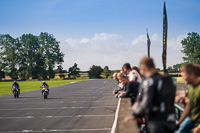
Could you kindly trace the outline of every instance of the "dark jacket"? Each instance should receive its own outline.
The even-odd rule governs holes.
[[[137,96],[139,88],[139,82],[134,81],[130,81],[127,85],[127,88],[126,93],[125,93],[120,97],[123,98],[131,98],[131,101],[132,105],[133,105]]]
[[[160,75],[157,73],[156,73],[149,78],[144,80],[143,81],[141,86],[142,88],[142,93],[140,97],[141,101],[140,105],[134,110],[133,115],[136,117],[140,117],[141,114],[144,114],[148,122],[149,121],[157,121],[174,122],[175,124],[175,111],[174,104],[175,92],[176,88],[174,84],[170,75],[163,75],[165,76]]]
[[[19,89],[19,84],[15,82],[14,84],[13,82],[12,89],[14,85],[15,86]]]

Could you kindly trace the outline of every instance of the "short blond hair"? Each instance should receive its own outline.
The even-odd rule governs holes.
[[[144,59],[143,57],[140,63],[140,66],[143,65],[149,69],[155,69],[155,67],[153,59],[148,57],[144,57]]]

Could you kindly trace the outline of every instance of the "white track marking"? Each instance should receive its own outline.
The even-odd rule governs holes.
[[[14,133],[29,132],[43,132],[41,133],[48,132],[86,132],[87,133],[87,131],[95,131],[93,132],[98,131],[109,131],[112,129],[110,128],[99,128],[97,129],[52,129],[46,130],[48,129],[42,130],[44,129],[40,130],[29,130],[15,131],[5,131],[1,132],[0,130],[0,133]]]
[[[105,103],[108,101],[104,100],[106,101],[74,101],[66,102],[62,101],[58,102],[46,102],[48,101],[40,102],[34,102],[20,103],[13,103],[15,102],[11,103],[0,103],[0,105],[2,105],[6,104],[6,105],[10,104],[17,105],[15,104],[20,105],[26,105],[27,104],[28,105],[37,103],[38,104],[45,104],[43,103],[48,104],[46,103],[51,104],[55,104],[53,103],[58,104],[62,104],[71,103],[69,102],[74,103],[86,103],[84,102],[88,103],[90,102],[91,103]]]
[[[32,132],[34,130],[24,130],[21,132]]]
[[[121,98],[119,98],[118,103],[117,109],[115,114],[115,118],[112,128],[111,133],[115,133],[115,132],[117,125],[118,115],[120,106]]]
[[[16,108],[10,109],[0,109],[0,111],[3,110],[50,110],[57,109],[55,110],[62,109],[74,109],[81,108],[79,109],[86,108],[93,109],[106,108],[112,108],[116,106],[100,106],[98,107],[67,107],[53,108],[22,108],[14,109]]]
[[[32,116],[18,117],[0,117],[0,119],[30,119],[45,118],[73,118],[88,117],[114,117],[114,115],[77,115],[75,116]]]

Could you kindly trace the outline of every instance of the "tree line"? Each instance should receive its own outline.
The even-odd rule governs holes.
[[[41,32],[39,36],[38,36],[31,34],[24,34],[20,37],[14,38],[8,34],[0,34],[0,78],[4,78],[6,74],[7,75],[9,76],[13,79],[18,79],[18,75],[19,76],[24,79],[28,79],[28,78],[32,77],[33,79],[42,77],[43,78],[47,78],[47,76],[52,79],[55,75],[54,68],[57,64],[58,69],[63,67],[62,66],[64,55],[60,50],[59,44],[60,42],[56,40],[52,34],[48,34],[47,32]]]
[[[59,42],[54,38],[52,34],[45,33],[41,32],[40,36],[36,36],[32,34],[24,34],[20,37],[16,38],[11,37],[8,33],[4,35],[0,34],[0,79],[5,77],[5,74],[9,76],[13,79],[17,79],[19,75],[21,78],[28,79],[29,77],[36,78],[47,78],[48,75],[50,79],[55,77],[55,72],[61,73],[65,73],[68,71],[63,70],[62,63],[64,62],[63,57],[64,59],[64,54],[60,51]],[[185,63],[196,63],[200,64],[200,35],[195,32],[191,32],[193,33],[188,33],[188,37],[181,41],[183,49],[182,51],[185,55],[183,58],[184,63],[179,63],[168,67],[168,72],[180,72],[180,66]],[[106,78],[112,75],[115,71],[109,70],[108,66],[103,67],[94,65],[90,67],[88,72],[90,76],[97,78],[101,78],[101,74]],[[71,67],[68,69],[69,75],[75,77],[79,76],[80,69],[76,63]],[[64,75],[60,75],[61,78],[64,78]],[[57,66],[57,70],[52,70]],[[161,71],[158,67],[158,71]]]
[[[184,49],[180,51],[183,53],[184,53],[183,62],[175,64],[176,65],[170,66],[167,69],[169,73],[176,73],[180,72],[180,68],[182,64],[189,63],[195,63],[200,64],[200,36],[199,34],[195,32],[192,32],[187,34],[189,35],[181,41],[181,43],[183,48]],[[92,65],[94,66],[91,66],[88,72],[90,77],[91,76],[98,78],[101,78],[101,74],[102,75],[106,78],[107,78],[113,74],[114,72],[118,72],[121,70],[117,70],[113,71],[109,70],[108,66],[106,66],[103,68],[101,68],[101,66]],[[164,71],[159,68],[156,69],[160,72],[162,72]]]
[[[192,32],[187,34],[189,35],[181,41],[182,47],[184,49],[180,51],[186,55],[183,58],[182,56],[183,62],[175,64],[176,65],[170,66],[168,68],[168,72],[180,72],[180,68],[182,64],[189,63],[193,63],[200,64],[200,35],[196,32]]]
[[[181,41],[182,47],[184,49],[180,51],[186,56],[182,57],[183,61],[184,62],[178,63],[172,66],[168,66],[167,70],[168,70],[169,73],[176,73],[180,72],[180,68],[182,64],[189,63],[195,63],[200,64],[200,35],[196,32],[192,32],[187,34],[189,35]],[[108,67],[109,66],[105,66],[103,70],[100,66],[95,66],[94,64],[91,68],[90,66],[89,74],[90,76],[94,76],[98,78],[100,78],[101,75],[103,75],[107,78],[108,76],[112,76],[112,74],[116,71],[110,71]],[[160,72],[162,72],[164,71],[159,68],[156,69]]]

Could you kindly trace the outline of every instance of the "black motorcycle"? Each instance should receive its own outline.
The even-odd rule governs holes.
[[[17,86],[13,86],[12,89],[14,96],[14,98],[19,98],[19,93],[20,95],[19,88]]]

